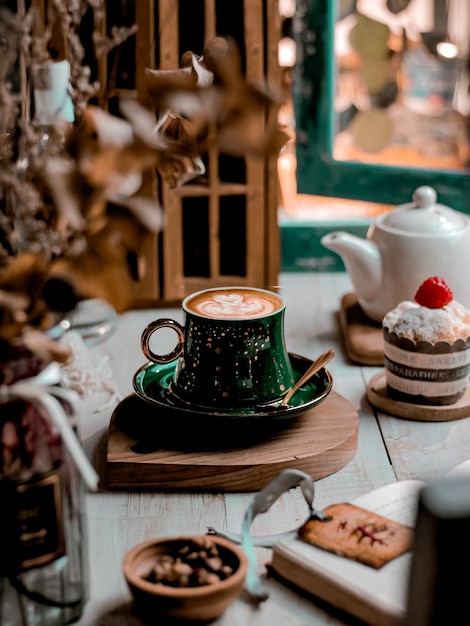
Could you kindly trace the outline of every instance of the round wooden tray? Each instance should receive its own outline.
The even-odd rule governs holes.
[[[171,419],[166,419],[163,413],[135,395],[128,396],[116,408],[111,418],[108,434],[107,451],[107,483],[110,488],[140,488],[205,491],[245,492],[259,490],[282,470],[291,468],[306,472],[315,480],[331,475],[345,466],[356,455],[358,436],[358,414],[348,401],[333,390],[320,405],[303,413],[284,425],[270,428],[265,424],[256,432],[244,426],[238,436],[235,429],[224,436],[224,432],[215,433],[196,424],[186,438],[180,425],[172,430]]]
[[[371,405],[380,410],[389,414],[403,418],[421,421],[451,421],[465,418],[470,416],[470,386],[462,398],[455,404],[443,406],[433,406],[414,404],[397,401],[388,397],[386,389],[385,371],[382,371],[371,378],[367,386],[366,395]]]

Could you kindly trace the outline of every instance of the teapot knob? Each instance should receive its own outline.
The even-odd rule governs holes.
[[[437,199],[437,195],[435,189],[430,186],[422,186],[417,188],[413,194],[413,200],[416,206],[415,208],[427,208],[435,205]]]

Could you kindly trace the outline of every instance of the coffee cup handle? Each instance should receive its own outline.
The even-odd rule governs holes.
[[[176,359],[182,354],[184,343],[184,329],[178,322],[169,318],[161,318],[149,323],[142,333],[141,340],[141,349],[145,356],[150,360],[157,363],[168,363]],[[150,348],[149,344],[151,335],[157,330],[164,327],[171,328],[178,334],[178,343],[172,351],[164,355],[160,355],[153,352]]]

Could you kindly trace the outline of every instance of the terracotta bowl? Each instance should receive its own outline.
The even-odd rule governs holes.
[[[248,565],[247,558],[241,547],[225,539],[210,535],[189,535],[152,539],[136,545],[125,554],[123,561],[123,573],[134,599],[136,609],[142,616],[159,614],[178,620],[189,620],[208,621],[217,618],[238,597],[243,587]],[[217,550],[224,566],[228,566],[232,570],[225,579],[199,586],[170,586],[161,582],[155,582],[155,565],[163,555],[175,555],[177,550],[189,545],[194,541],[198,542],[210,540]]]

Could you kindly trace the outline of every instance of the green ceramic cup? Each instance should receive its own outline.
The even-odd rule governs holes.
[[[294,383],[294,374],[285,342],[284,329],[285,301],[276,293],[264,289],[234,286],[204,290],[187,296],[183,301],[184,325],[170,318],[161,318],[152,322],[144,329],[141,339],[142,351],[149,360],[158,363],[168,363],[176,359],[174,378],[169,390],[183,402],[211,409],[231,409],[272,402],[280,399]],[[170,328],[176,332],[177,343],[174,349],[166,354],[157,354],[150,346],[151,337],[153,347],[159,337],[152,337],[157,329]]]

